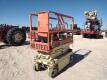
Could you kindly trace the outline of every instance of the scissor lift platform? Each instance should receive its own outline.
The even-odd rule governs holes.
[[[30,15],[30,47],[36,50],[37,52],[37,54],[34,59],[35,65],[34,63],[34,68],[36,71],[45,70],[43,69],[48,69],[49,73],[50,76],[53,77],[68,64],[69,64],[72,54],[72,49],[69,48],[69,45],[73,43],[73,33],[74,21],[73,17],[62,14],[55,12],[51,11],[45,12],[46,11],[42,12],[36,12],[35,14],[35,12]],[[34,30],[32,27],[32,18],[33,16],[37,16],[37,30]]]

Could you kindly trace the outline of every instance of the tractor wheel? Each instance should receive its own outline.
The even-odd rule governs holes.
[[[5,39],[3,42],[6,44],[8,44],[7,40]]]
[[[25,42],[26,38],[26,33],[24,32],[19,28],[13,28],[11,29],[7,32],[7,34],[6,39],[9,45],[11,45],[16,46],[21,45]]]
[[[56,67],[52,69],[49,69],[49,76],[53,78],[58,74],[58,67]]]
[[[100,35],[96,34],[95,37],[97,39],[101,38],[100,37]]]
[[[8,44],[6,37],[6,32],[4,32],[4,37],[3,42],[6,44]]]
[[[87,35],[85,34],[83,34],[83,38],[87,38]]]

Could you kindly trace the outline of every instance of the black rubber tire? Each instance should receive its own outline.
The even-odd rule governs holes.
[[[48,73],[50,77],[54,78],[54,76],[55,78],[58,73],[58,67],[56,67],[54,68],[49,70],[49,73]]]
[[[8,44],[7,40],[5,39],[3,42],[6,44]]]
[[[39,63],[35,63],[33,68],[34,68],[35,71],[41,71],[46,69],[44,67],[43,69],[43,64]]]
[[[100,37],[100,35],[96,34],[95,37],[97,39],[101,38]]]
[[[39,64],[35,63],[34,67],[33,67],[35,71],[39,71],[40,69],[40,68]]]
[[[84,37],[82,38],[86,38],[86,34],[81,35]]]
[[[25,43],[26,37],[26,33],[19,28],[14,28],[10,29],[7,33],[6,40],[7,41],[9,45],[16,46],[23,45],[21,44]],[[22,38],[22,39],[18,41],[16,40],[15,39],[15,34],[20,34]]]
[[[4,36],[3,34],[4,37],[3,42],[6,44],[8,44],[6,37],[7,33],[5,32],[3,32]]]

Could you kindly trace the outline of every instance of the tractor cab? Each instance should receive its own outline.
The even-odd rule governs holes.
[[[53,49],[61,46],[68,43],[72,43],[73,41],[73,30],[74,22],[73,17],[58,13],[51,11],[45,12],[46,11],[42,12],[36,12],[35,14],[35,12],[30,15],[30,44],[31,48],[33,48],[40,52],[48,54],[50,54]],[[35,17],[37,17],[37,21],[35,20],[34,20],[37,26],[36,31],[33,27],[33,17],[37,16]]]

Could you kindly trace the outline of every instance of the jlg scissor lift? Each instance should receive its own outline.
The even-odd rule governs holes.
[[[35,12],[30,15],[30,44],[31,48],[35,49],[36,51],[37,49],[36,57],[35,55],[34,62],[35,62],[34,67],[35,70],[38,71],[46,69],[48,69],[49,73],[49,76],[54,77],[55,77],[57,73],[63,69],[64,67],[70,63],[72,59],[72,55],[73,53],[69,46],[73,43],[73,33],[74,21],[73,17],[58,13],[51,11],[45,12],[46,11],[42,12],[36,12],[35,14]],[[32,29],[33,17],[33,16],[37,16],[37,30]],[[50,23],[53,21],[52,20],[57,22],[55,23],[56,22]]]

